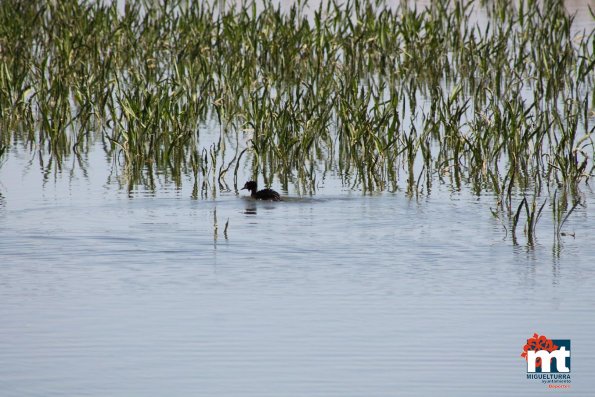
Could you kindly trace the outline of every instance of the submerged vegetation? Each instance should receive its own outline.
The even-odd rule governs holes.
[[[121,172],[128,190],[142,184],[153,190],[157,176],[165,174],[178,185],[188,177],[194,182],[194,197],[214,196],[221,190],[238,189],[238,175],[279,181],[286,189],[291,183],[300,193],[311,194],[328,172],[340,177],[345,185],[365,192],[401,190],[413,197],[430,194],[434,183],[444,183],[456,190],[468,186],[477,196],[487,191],[497,199],[493,212],[511,232],[514,240],[521,225],[532,244],[536,225],[545,208],[551,208],[559,237],[562,224],[582,201],[581,186],[586,186],[594,170],[595,32],[577,30],[562,1],[433,1],[425,9],[405,2],[397,6],[355,0],[331,0],[309,5],[299,1],[285,11],[270,1],[235,4],[176,1],[114,2],[17,0],[0,2],[0,157],[13,145],[37,152],[45,170],[59,170],[67,157],[81,158],[99,144]]]

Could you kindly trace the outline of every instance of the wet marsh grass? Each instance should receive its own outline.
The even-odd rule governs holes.
[[[411,197],[430,194],[434,183],[444,183],[457,190],[467,187],[476,195],[488,192],[497,198],[493,212],[512,233],[514,241],[522,224],[529,245],[534,243],[536,226],[545,208],[552,209],[559,237],[562,225],[583,200],[582,190],[594,173],[595,31],[573,32],[573,20],[560,0],[520,1],[516,7],[505,1],[437,1],[423,9],[405,3],[390,7],[379,1],[326,1],[311,5],[299,1],[285,11],[269,1],[230,6],[220,2],[129,2],[119,9],[116,3],[77,1],[18,1],[0,2],[0,159],[11,146],[21,146],[38,153],[44,169],[59,168],[68,156],[82,157],[99,144],[122,172],[128,191],[141,184],[155,190],[157,175],[166,175],[178,186],[189,176],[194,182],[193,197],[215,197],[220,191],[237,190],[238,174],[261,177],[267,185],[277,179],[286,190],[292,184],[301,194],[312,194],[328,172],[341,176],[344,185],[367,192],[402,190]],[[488,23],[473,22],[477,11],[486,15]]]

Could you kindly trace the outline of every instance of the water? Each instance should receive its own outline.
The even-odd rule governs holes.
[[[491,212],[496,199],[485,193],[480,197],[435,182],[430,197],[409,198],[403,191],[365,196],[344,186],[336,175],[327,174],[314,197],[301,197],[293,185],[283,195],[290,198],[278,203],[257,202],[231,191],[203,200],[192,199],[192,177],[184,180],[180,189],[164,175],[159,176],[155,192],[139,187],[127,192],[126,179],[97,144],[80,163],[68,158],[60,171],[46,171],[35,154],[12,147],[0,169],[0,396],[256,396],[261,397],[344,396],[500,396],[504,394],[539,397],[548,391],[546,385],[526,379],[526,363],[520,356],[525,340],[535,333],[572,341],[572,385],[565,395],[593,396],[595,359],[595,246],[592,239],[595,196],[589,186],[582,186],[586,206],[577,208],[563,228],[568,235],[555,244],[550,210],[547,206],[538,225],[536,246],[528,246],[521,231],[518,246]],[[575,31],[592,30],[593,22],[585,2],[566,2],[570,10],[576,12]],[[204,135],[201,143],[207,148],[216,136]],[[250,171],[243,169],[242,185]]]
[[[0,221],[0,392],[1,396],[239,396],[345,396],[498,395],[510,391],[517,395],[543,395],[547,386],[525,379],[526,363],[520,356],[525,339],[537,332],[551,338],[572,339],[572,395],[593,395],[595,359],[595,288],[595,248],[592,243],[593,194],[587,191],[586,208],[578,208],[564,228],[576,237],[564,237],[560,246],[554,245],[549,214],[539,222],[537,246],[513,245],[500,222],[491,216],[494,197],[475,196],[436,185],[431,196],[411,200],[402,192],[369,196],[341,187],[340,180],[330,177],[314,197],[299,197],[295,191],[283,192],[291,199],[276,203],[256,202],[230,191],[208,200],[191,200],[191,182],[177,189],[163,179],[156,193],[138,189],[129,194],[120,188],[100,148],[91,151],[85,172],[74,162],[66,162],[63,171],[44,176],[31,154],[12,150],[0,171],[1,190]]]

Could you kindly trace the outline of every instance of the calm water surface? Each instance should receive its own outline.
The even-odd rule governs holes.
[[[61,172],[44,173],[35,154],[12,148],[0,170],[0,396],[254,396],[289,397],[342,396],[539,396],[549,393],[582,396],[595,395],[595,250],[593,225],[595,194],[584,186],[586,208],[578,207],[563,229],[572,234],[554,245],[551,212],[546,208],[538,226],[537,246],[528,248],[522,235],[517,246],[489,210],[496,202],[489,194],[478,197],[437,184],[429,197],[410,198],[403,192],[365,196],[342,185],[339,179],[329,174],[314,197],[301,197],[294,189],[282,193],[290,199],[277,203],[256,202],[230,191],[207,200],[192,200],[192,180],[184,181],[180,190],[162,176],[155,192],[139,189],[128,194],[100,148],[91,151],[84,170],[73,159],[67,160]],[[545,385],[525,379],[526,363],[520,356],[525,340],[536,332],[555,339],[572,339],[572,389],[550,392]],[[593,26],[583,2],[579,2],[577,22]]]
[[[500,222],[491,216],[492,196],[476,197],[437,186],[429,198],[410,199],[402,192],[369,196],[342,187],[338,180],[328,179],[314,197],[299,197],[294,191],[284,192],[291,199],[277,203],[256,202],[230,191],[210,200],[191,200],[191,182],[178,191],[165,181],[155,193],[140,189],[129,195],[117,186],[100,150],[92,151],[87,173],[71,162],[59,173],[49,175],[45,182],[32,154],[12,151],[0,172],[0,388],[2,396],[318,396],[525,395],[543,395],[547,390],[543,385],[525,379],[526,363],[520,356],[525,339],[537,332],[549,337],[572,340],[572,389],[565,394],[593,396],[595,360],[595,249],[592,225],[594,194],[587,193],[587,207],[578,209],[564,228],[576,236],[563,238],[561,247],[554,247],[549,215],[541,219],[537,247],[513,246]],[[227,239],[223,231],[228,220]]]

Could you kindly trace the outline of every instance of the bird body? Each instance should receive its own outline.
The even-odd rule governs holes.
[[[241,190],[249,190],[251,193],[251,197],[257,199],[264,200],[281,201],[280,195],[276,191],[267,188],[262,190],[258,191],[257,186],[257,182],[253,181],[248,181]]]

